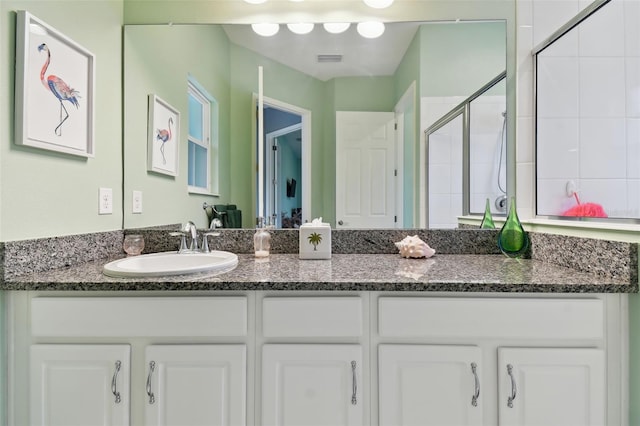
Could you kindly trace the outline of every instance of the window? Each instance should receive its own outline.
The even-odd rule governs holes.
[[[214,194],[218,192],[217,172],[218,164],[218,108],[216,100],[204,90],[191,76],[188,83],[188,187],[188,191],[192,193]]]

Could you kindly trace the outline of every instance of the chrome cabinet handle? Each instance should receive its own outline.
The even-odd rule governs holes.
[[[474,377],[475,385],[475,391],[471,402],[472,406],[477,407],[478,403],[478,399],[480,394],[480,383],[479,378],[477,374],[477,365],[474,361],[471,364],[471,370]]]
[[[352,396],[351,401],[352,405],[356,405],[357,404],[357,400],[356,396],[357,392],[356,368],[356,361],[351,361],[352,377]]]
[[[507,404],[509,408],[513,408],[513,402],[516,398],[517,391],[515,378],[513,372],[513,367],[511,364],[507,364],[507,370],[509,377],[510,375],[511,383],[511,394],[508,398]]]
[[[344,225],[344,222],[341,220],[339,220],[338,223],[338,225]]]
[[[115,398],[115,403],[120,403],[121,401],[121,395],[119,391],[118,393],[117,386],[117,378],[121,368],[121,361],[117,360],[115,363],[115,369],[111,385],[111,390]]]
[[[149,371],[146,384],[146,392],[149,398],[149,404],[154,404],[155,400],[155,397],[153,392],[152,391],[152,376],[155,369],[155,361],[150,361],[149,364]]]

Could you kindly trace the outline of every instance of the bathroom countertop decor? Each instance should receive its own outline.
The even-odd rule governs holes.
[[[104,260],[47,272],[22,275],[2,284],[4,290],[31,290],[136,291],[159,290],[167,291],[194,290],[308,290],[353,291],[428,291],[457,292],[524,292],[547,293],[620,293],[637,292],[637,282],[617,277],[605,277],[596,273],[578,272],[574,269],[532,259],[509,259],[502,255],[461,255],[437,254],[431,259],[405,259],[396,254],[334,254],[330,260],[299,260],[297,254],[273,254],[265,259],[257,259],[252,255],[244,254],[239,256],[238,266],[231,272],[218,275],[193,275],[169,277],[128,279],[106,277],[101,273]]]
[[[10,290],[327,290],[505,292],[594,293],[625,293],[638,291],[638,244],[529,232],[531,244],[523,259],[510,259],[500,253],[497,244],[498,230],[465,229],[461,230],[388,229],[384,230],[333,230],[332,235],[332,258],[328,260],[299,260],[298,255],[298,230],[273,230],[271,254],[267,259],[256,260],[253,255],[253,229],[220,229],[220,237],[210,239],[211,249],[229,251],[239,255],[239,264],[233,271],[215,276],[198,275],[137,279],[110,278],[102,275],[102,266],[109,261],[124,256],[122,249],[123,235],[129,233],[143,234],[145,241],[145,253],[177,250],[179,240],[168,235],[180,225],[158,227],[34,240],[0,243],[0,289]],[[416,235],[436,250],[436,255],[429,259],[405,259],[400,256],[394,243],[409,235]]]

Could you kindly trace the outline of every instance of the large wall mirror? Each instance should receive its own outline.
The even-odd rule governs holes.
[[[280,226],[295,226],[297,221],[321,216],[334,226],[351,227],[346,219],[335,214],[342,201],[353,201],[351,195],[340,201],[341,184],[359,186],[367,200],[391,199],[394,210],[394,222],[365,227],[418,227],[428,189],[421,183],[426,171],[421,151],[424,129],[506,68],[507,25],[504,20],[458,21],[388,23],[384,35],[377,39],[361,40],[354,25],[343,35],[327,34],[320,24],[308,35],[294,35],[282,24],[278,35],[265,39],[254,34],[248,24],[165,25],[126,25],[124,32],[124,228],[133,228],[195,220],[199,226],[206,226],[202,203],[232,205],[242,212],[242,227],[253,227],[257,213],[258,188],[256,175],[257,155],[256,94],[258,90],[258,66],[263,68],[265,114],[273,119],[265,133],[265,143],[275,144],[282,153],[268,172],[279,181],[279,187],[266,190]],[[188,194],[188,91],[188,81],[195,81],[216,101],[216,148],[211,150],[215,194]],[[147,140],[152,129],[147,124],[148,95],[155,94],[181,113],[179,163],[178,177],[147,171]],[[357,138],[363,135],[361,113],[387,113],[399,127],[392,154],[371,157],[369,175],[358,174],[353,160],[342,164],[335,159],[353,148],[339,144],[336,134]],[[498,142],[505,136],[506,89],[490,123],[496,130],[486,136],[486,173],[496,180],[495,151],[507,147]],[[399,175],[391,187],[393,194],[382,193],[380,173]],[[438,167],[443,181],[449,182],[455,167],[450,158]],[[133,213],[132,191],[143,192],[143,213]],[[294,113],[310,114],[310,129],[304,129]],[[442,155],[454,150],[444,145]],[[312,43],[313,34],[324,38]],[[372,136],[382,128],[373,126]],[[334,62],[341,54],[343,63]],[[454,187],[446,190],[456,195]],[[449,203],[457,203],[450,195]]]

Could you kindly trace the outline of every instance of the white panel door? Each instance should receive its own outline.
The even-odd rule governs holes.
[[[350,228],[376,228],[380,227],[391,228],[395,227],[396,204],[395,183],[396,158],[394,122],[396,116],[391,112],[336,112],[336,226]]]
[[[361,345],[305,344],[274,344],[263,346],[262,379],[262,425],[295,426],[329,426],[363,425],[364,402],[362,397],[361,384],[363,374]]]
[[[246,424],[246,345],[197,345],[151,345],[146,348],[147,387],[146,406],[146,425],[150,426],[241,425]]]
[[[581,348],[499,348],[498,353],[499,380],[498,384],[499,396],[499,425],[504,426],[592,426],[605,424],[605,376],[604,351],[599,349]]]
[[[62,345],[45,344],[32,346],[30,354],[30,425],[63,426],[117,426],[129,424],[129,383],[130,347],[126,345]]]
[[[482,356],[480,348],[472,346],[395,345],[380,345],[378,362],[379,396],[379,425],[452,426],[482,425],[483,413],[481,396],[482,374]]]

